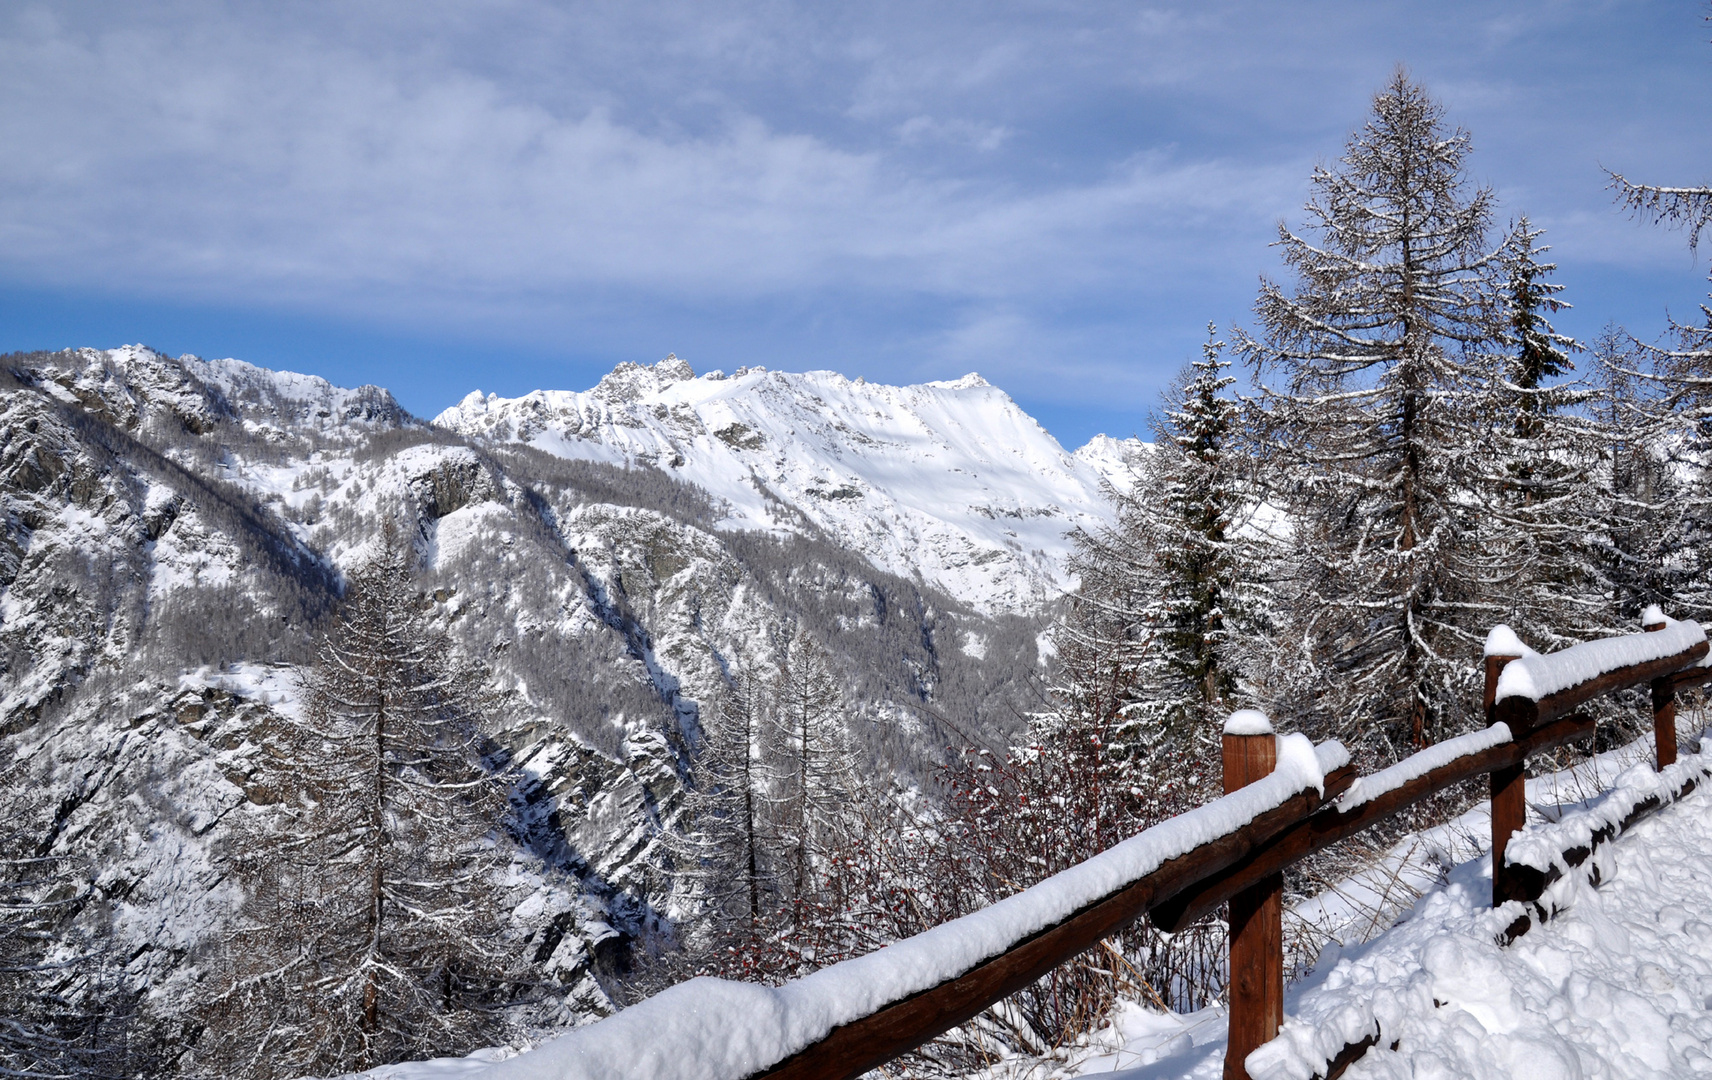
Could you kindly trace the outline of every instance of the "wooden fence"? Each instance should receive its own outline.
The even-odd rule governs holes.
[[[1174,932],[1229,902],[1231,917],[1230,1037],[1224,1076],[1247,1078],[1243,1059],[1280,1029],[1283,998],[1281,907],[1282,872],[1293,864],[1457,783],[1485,774],[1490,775],[1494,904],[1538,901],[1553,875],[1505,861],[1508,840],[1525,824],[1524,765],[1541,751],[1592,737],[1596,724],[1574,710],[1600,695],[1645,684],[1651,688],[1658,769],[1676,759],[1675,698],[1677,691],[1712,680],[1712,667],[1700,667],[1709,645],[1696,626],[1648,623],[1644,633],[1580,646],[1542,659],[1561,668],[1591,667],[1587,676],[1537,695],[1499,692],[1504,668],[1521,658],[1513,648],[1484,658],[1488,731],[1459,741],[1472,749],[1445,759],[1444,748],[1430,748],[1364,781],[1372,796],[1350,791],[1358,779],[1347,765],[1325,775],[1323,786],[1307,788],[1230,832],[1207,841],[958,974],[839,1025],[786,1059],[747,1073],[756,1080],[848,1080],[932,1040],[1145,915],[1159,928]],[[1277,739],[1241,726],[1224,736],[1225,797],[1272,772]],[[1374,1042],[1372,1037],[1329,1060],[1321,1075],[1333,1078]],[[1630,819],[1594,838],[1595,845],[1657,807],[1656,799],[1635,808]],[[1531,920],[1525,913],[1508,930],[1509,939],[1527,931]],[[1641,655],[1635,662],[1600,666],[1599,657]],[[1665,655],[1658,655],[1668,642],[1697,639]],[[1566,852],[1569,865],[1579,865],[1591,852]],[[1501,644],[1516,640],[1507,631],[1491,639]],[[1670,627],[1678,633],[1652,637]]]

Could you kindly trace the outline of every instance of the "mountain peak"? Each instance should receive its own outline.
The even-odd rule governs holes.
[[[688,363],[671,353],[653,365],[644,365],[629,361],[621,362],[590,391],[592,396],[615,404],[633,402],[654,394],[676,383],[692,380],[697,376]]]
[[[729,378],[713,371],[698,379],[688,364],[670,355],[654,365],[620,364],[590,392],[540,391],[515,399],[475,396],[441,414],[434,423],[472,438],[524,442],[563,457],[656,467],[709,492],[723,508],[722,528],[785,533],[809,528],[857,552],[885,571],[922,579],[984,611],[1032,611],[1067,588],[1068,531],[1105,522],[1112,510],[1102,486],[1120,453],[1071,455],[1005,394],[975,372],[953,380],[900,387],[848,378],[834,371],[775,372],[741,366]]]
[[[979,374],[975,372],[969,372],[957,380],[939,381],[930,382],[926,385],[936,388],[958,390],[990,387],[992,384]]]

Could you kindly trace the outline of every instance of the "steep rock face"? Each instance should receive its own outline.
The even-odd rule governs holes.
[[[512,400],[473,393],[435,419],[436,426],[493,442],[521,442],[572,459],[654,465],[699,486],[719,500],[722,528],[823,535],[889,573],[918,579],[986,612],[1036,612],[1064,591],[1068,530],[1107,521],[1110,509],[1100,484],[1122,470],[1122,451],[1139,444],[1106,439],[1090,453],[1069,454],[1004,393],[973,374],[953,382],[896,387],[849,380],[833,372],[783,373],[757,368],[695,377],[687,362],[671,357],[651,367],[623,363],[588,392],[539,391]]]
[[[744,670],[766,678],[779,644],[799,628],[833,644],[853,728],[876,767],[918,777],[952,738],[939,714],[1001,739],[1023,705],[1042,617],[979,610],[937,590],[920,573],[889,573],[777,498],[753,488],[771,524],[759,530],[724,501],[682,481],[683,469],[570,458],[515,440],[477,442],[408,417],[386,393],[225,361],[173,358],[136,348],[4,357],[0,378],[0,731],[47,807],[43,849],[98,865],[129,978],[168,989],[162,1007],[194,996],[199,956],[241,900],[225,869],[223,822],[234,812],[265,813],[273,798],[252,737],[296,708],[297,675],[340,592],[343,571],[364,557],[385,521],[404,527],[420,552],[423,598],[463,651],[487,665],[500,700],[491,731],[498,762],[517,769],[512,935],[540,972],[563,986],[562,1009],[541,1022],[570,1023],[600,1013],[634,943],[669,933],[686,908],[661,844],[679,814],[684,778],[702,737],[702,711]],[[687,366],[621,367],[588,397],[602,408],[633,407],[692,379]],[[782,441],[781,431],[731,421],[707,437],[744,454]]]

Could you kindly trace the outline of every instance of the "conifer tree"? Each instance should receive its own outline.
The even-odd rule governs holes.
[[[710,941],[692,945],[692,951],[721,947],[730,940],[751,940],[759,934],[777,888],[771,876],[777,856],[768,818],[771,802],[764,727],[753,673],[745,669],[719,700],[697,757],[683,809],[684,824],[675,853],[683,864],[682,875],[691,879],[701,908],[699,929]]]
[[[1374,100],[1372,117],[1351,138],[1336,166],[1315,169],[1309,203],[1310,237],[1280,226],[1279,246],[1297,281],[1291,290],[1264,279],[1256,306],[1262,335],[1238,334],[1236,349],[1254,369],[1262,389],[1251,410],[1252,452],[1266,465],[1267,495],[1290,515],[1290,540],[1272,574],[1282,580],[1280,645],[1258,677],[1275,712],[1384,761],[1479,722],[1473,657],[1487,622],[1478,606],[1477,536],[1460,498],[1469,481],[1469,454],[1478,452],[1478,425],[1468,414],[1469,392],[1478,379],[1478,359],[1502,332],[1503,244],[1486,246],[1493,195],[1466,180],[1467,132],[1447,129],[1441,106],[1400,70]]]
[[[785,852],[787,887],[793,908],[799,911],[814,900],[817,887],[817,863],[843,839],[846,807],[857,786],[841,688],[831,670],[824,649],[801,630],[794,635],[780,658],[772,690],[772,722],[778,763],[774,797],[777,807],[781,846]]]
[[[1551,248],[1535,243],[1544,232],[1534,227],[1525,215],[1511,229],[1511,245],[1504,258],[1508,297],[1508,332],[1503,340],[1515,349],[1508,374],[1510,387],[1514,391],[1515,431],[1523,437],[1540,434],[1542,415],[1560,410],[1566,402],[1562,396],[1552,394],[1549,380],[1569,374],[1575,368],[1569,354],[1582,350],[1578,342],[1555,331],[1547,317],[1571,306],[1557,296],[1565,286],[1546,280],[1556,269],[1556,264],[1539,261]]]
[[[1231,534],[1242,510],[1231,444],[1239,412],[1237,403],[1223,393],[1234,383],[1212,324],[1201,357],[1180,376],[1181,398],[1157,424],[1157,449],[1147,465],[1152,482],[1145,486],[1159,511],[1137,523],[1155,553],[1158,587],[1142,618],[1154,634],[1143,682],[1170,692],[1155,695],[1148,707],[1163,711],[1163,726],[1204,744],[1212,723],[1228,713],[1237,681],[1229,645],[1241,587],[1239,545]]]
[[[405,548],[394,530],[385,530],[378,552],[353,573],[336,623],[303,681],[303,714],[270,734],[270,782],[279,803],[252,814],[238,828],[233,861],[249,892],[241,923],[224,950],[227,983],[207,1013],[208,1035],[198,1049],[199,1064],[212,1071],[258,1077],[329,1075],[413,1058],[460,1053],[494,1042],[514,969],[501,936],[499,882],[504,791],[479,757],[480,673],[454,658],[446,638],[426,621]]]
[[[1613,506],[1600,457],[1606,435],[1596,389],[1570,379],[1581,344],[1553,329],[1549,316],[1570,306],[1558,296],[1564,287],[1548,280],[1556,265],[1542,260],[1550,248],[1537,242],[1543,233],[1524,216],[1514,225],[1504,260],[1506,310],[1503,329],[1489,355],[1483,385],[1472,398],[1483,453],[1468,455],[1476,470],[1472,491],[1479,494],[1478,535],[1483,596],[1477,609],[1488,613],[1486,622],[1508,624],[1536,647],[1549,651],[1611,632],[1619,625],[1609,602],[1608,543]]]
[[[1247,543],[1232,536],[1243,512],[1242,493],[1231,453],[1239,406],[1224,393],[1234,381],[1213,326],[1200,358],[1186,366],[1169,390],[1152,450],[1134,464],[1132,487],[1112,491],[1119,512],[1113,527],[1077,535],[1072,565],[1081,580],[1071,617],[1059,627],[1064,679],[1058,697],[1060,709],[1078,713],[1078,725],[1102,729],[1111,754],[1156,797],[1160,818],[1199,802],[1211,789],[1218,726],[1236,698],[1237,664],[1233,631],[1239,621]]]

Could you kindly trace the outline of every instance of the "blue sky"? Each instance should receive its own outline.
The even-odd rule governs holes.
[[[1096,432],[1143,432],[1160,388],[1196,350],[1208,321],[1246,323],[1260,273],[1277,274],[1276,221],[1297,222],[1314,162],[1335,157],[1393,67],[1403,62],[1474,136],[1473,178],[1496,187],[1503,215],[1525,212],[1544,228],[1572,304],[1559,328],[1587,338],[1613,319],[1648,338],[1705,296],[1705,272],[1678,235],[1634,223],[1613,209],[1601,166],[1656,183],[1712,181],[1712,28],[1692,3],[771,3],[298,3],[5,4],[0,22],[0,350],[134,342],[389,386],[411,410],[430,416],[470,390],[586,389],[616,362],[679,354],[697,367],[826,368],[894,383],[984,373],[1072,447]]]

